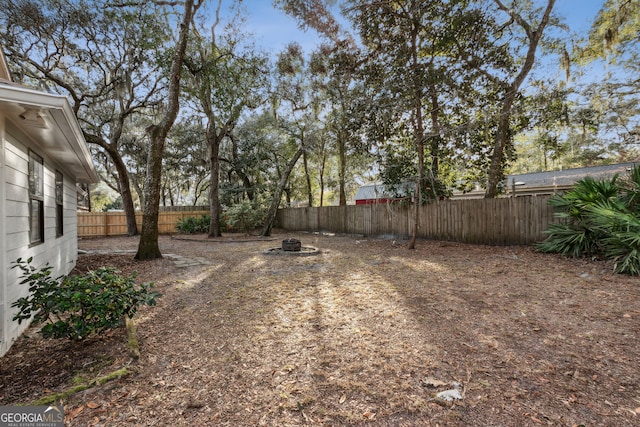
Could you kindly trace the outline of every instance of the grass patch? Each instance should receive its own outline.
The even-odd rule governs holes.
[[[42,397],[30,403],[29,405],[38,406],[48,405],[52,403],[67,399],[70,396],[74,394],[88,389],[98,385],[102,385],[112,380],[120,378],[129,374],[129,370],[125,367],[103,376],[94,379],[86,383],[76,385],[64,391],[51,394]]]

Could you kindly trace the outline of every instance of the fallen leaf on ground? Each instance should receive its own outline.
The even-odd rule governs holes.
[[[376,414],[376,413],[370,411],[366,411],[363,415],[364,417],[370,420],[373,420],[375,418]]]
[[[535,422],[539,424],[545,424],[542,421],[534,416],[529,417]]]
[[[82,405],[80,406],[69,412],[70,413],[66,416],[70,419],[72,419],[78,416],[84,409],[84,405]]]
[[[431,377],[427,377],[423,379],[423,384],[426,386],[434,388],[440,387],[448,385],[448,383]]]

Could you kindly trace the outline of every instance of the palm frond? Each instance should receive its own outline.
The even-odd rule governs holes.
[[[637,215],[640,215],[640,165],[636,165],[631,170],[623,182],[624,190],[621,199],[629,211],[633,212]]]
[[[552,197],[549,201],[556,211],[554,215],[561,222],[552,224],[545,232],[547,239],[536,245],[536,249],[542,252],[553,252],[575,257],[598,255],[614,261],[615,271],[619,273],[638,275],[640,270],[640,166],[632,170],[629,179],[619,181],[619,176],[598,180],[588,177],[578,181],[574,189],[565,195]]]
[[[596,243],[591,233],[588,229],[582,228],[577,228],[567,224],[551,224],[545,232],[547,237],[544,241],[537,244],[536,249],[541,252],[552,253],[558,253],[575,258],[591,254],[595,251]]]

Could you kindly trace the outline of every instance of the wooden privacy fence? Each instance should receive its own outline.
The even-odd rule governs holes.
[[[127,235],[127,230],[126,217],[124,212],[78,212],[78,237],[84,238],[116,236]],[[159,213],[158,222],[159,234],[169,234],[177,232],[176,225],[179,220],[188,217],[197,217],[208,214],[208,211],[167,211]],[[142,221],[142,212],[136,212],[136,221],[140,232]]]
[[[456,200],[448,200],[421,206],[419,214],[418,237],[439,240],[498,245],[526,245],[545,239],[543,232],[554,219],[553,210],[547,203],[550,196],[524,196],[511,198]],[[403,238],[412,235],[413,225],[413,207],[382,203],[380,204],[337,206],[316,208],[295,208],[278,210],[278,226],[286,230],[305,231],[317,231]]]

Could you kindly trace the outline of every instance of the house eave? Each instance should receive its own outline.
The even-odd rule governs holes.
[[[51,157],[55,161],[71,171],[75,176],[77,182],[86,183],[97,182],[98,178],[85,140],[74,113],[67,98],[63,96],[37,91],[8,82],[0,82],[0,107],[5,113],[5,118],[18,128]]]

